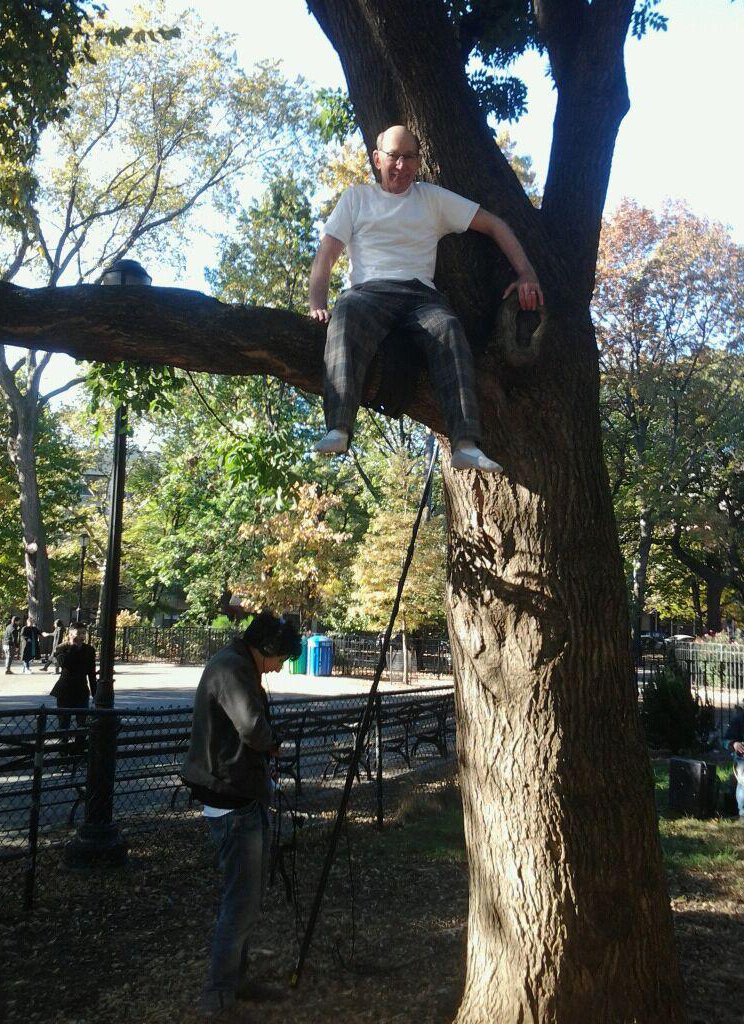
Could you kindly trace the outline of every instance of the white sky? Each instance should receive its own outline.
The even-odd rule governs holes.
[[[669,16],[669,31],[627,41],[626,56],[631,108],[620,129],[606,206],[609,213],[625,195],[651,207],[659,207],[666,197],[685,198],[696,214],[729,224],[736,239],[744,245],[744,191],[740,186],[744,164],[744,139],[742,107],[744,88],[744,3],[721,0],[663,0],[660,10]],[[191,4],[206,21],[235,34],[238,57],[246,68],[263,59],[282,59],[287,77],[302,76],[315,85],[335,87],[345,85],[338,58],[313,18],[308,14],[304,0],[225,0],[192,0]],[[528,114],[510,129],[519,153],[531,155],[541,184],[546,174],[555,99],[542,59],[530,54],[515,66],[514,72],[528,84]],[[192,245],[186,272],[176,279],[171,268],[150,268],[156,285],[172,285],[205,290],[203,268],[212,261],[212,242]],[[63,356],[53,358],[45,384],[50,389],[68,378],[74,363]],[[129,2],[107,0],[111,14],[125,23]],[[174,17],[185,5],[166,0],[169,17]]]

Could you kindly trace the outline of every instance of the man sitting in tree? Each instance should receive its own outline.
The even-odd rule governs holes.
[[[452,450],[452,466],[456,469],[473,469],[494,473],[502,468],[480,451],[481,429],[472,354],[462,326],[445,297],[434,288],[433,280],[438,240],[446,234],[470,228],[490,236],[508,258],[518,277],[505,291],[503,299],[516,289],[522,310],[535,310],[543,298],[538,279],[522,248],[508,225],[470,200],[435,185],[415,181],[420,161],[419,141],[406,127],[397,124],[380,133],[372,159],[380,174],[380,184],[356,185],[345,190],[327,221],[310,276],[310,316],[329,325],[325,350],[324,409],[328,434],[314,445],[315,450],[329,455],[347,451],[368,366],[384,337],[397,327],[412,331],[427,355],[432,381],[444,415]],[[327,306],[331,270],[345,247],[349,248],[351,288],[343,292],[330,315]]]

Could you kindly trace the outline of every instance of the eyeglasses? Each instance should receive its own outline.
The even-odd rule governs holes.
[[[402,154],[386,151],[382,149],[378,151],[388,156],[393,163],[397,163],[399,161],[403,161],[404,164],[410,164],[419,160],[419,154],[406,153]]]

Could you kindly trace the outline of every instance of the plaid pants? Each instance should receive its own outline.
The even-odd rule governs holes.
[[[352,287],[341,295],[334,307],[327,333],[324,363],[324,411],[328,429],[343,429],[351,434],[360,402],[366,371],[382,340],[395,328],[403,328],[413,333],[415,342],[426,352],[432,383],[444,416],[448,435],[453,446],[463,438],[472,438],[480,444],[481,431],[472,354],[462,326],[443,296],[416,279],[404,281],[375,279]]]

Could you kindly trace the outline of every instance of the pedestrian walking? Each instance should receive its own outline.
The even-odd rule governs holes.
[[[21,658],[23,666],[23,672],[31,672],[30,662],[40,656],[40,640],[43,635],[36,625],[32,616],[27,617],[26,625],[21,630],[22,651]]]
[[[18,656],[20,641],[20,625],[21,621],[19,616],[12,616],[5,628],[3,636],[3,640],[5,652],[5,674],[12,674],[11,667],[14,658]]]

